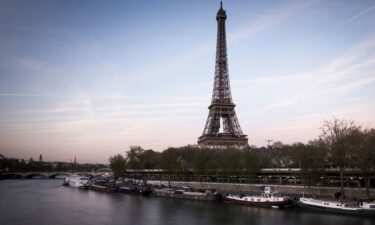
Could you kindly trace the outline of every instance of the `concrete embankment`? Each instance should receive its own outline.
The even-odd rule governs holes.
[[[199,192],[183,192],[168,190],[155,190],[154,192],[154,196],[159,197],[173,198],[184,199],[192,200],[207,201],[212,201],[219,200],[217,196],[214,194],[210,192],[201,193]]]
[[[178,187],[189,186],[195,189],[214,189],[219,192],[224,193],[260,193],[263,189],[264,186],[270,186],[272,189],[274,191],[284,195],[293,196],[317,197],[322,198],[332,198],[336,192],[340,192],[340,187],[307,187],[303,186],[283,185],[276,185],[254,184],[227,183],[218,183],[196,182],[192,182],[170,181],[170,184],[172,186]],[[348,199],[356,199],[365,198],[365,188],[350,188],[345,188],[345,194]],[[169,181],[162,181],[148,180],[146,183],[154,185],[162,185],[169,186]],[[375,197],[375,189],[370,189],[370,196]]]

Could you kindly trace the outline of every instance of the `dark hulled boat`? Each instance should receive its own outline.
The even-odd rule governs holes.
[[[147,196],[151,195],[153,193],[153,189],[151,186],[144,184],[137,183],[130,181],[119,181],[121,182],[116,182],[116,188],[117,192],[121,193],[138,195]]]
[[[113,181],[109,179],[98,178],[96,179],[91,180],[90,189],[90,190],[101,191],[108,192],[112,192],[116,191],[116,187]]]

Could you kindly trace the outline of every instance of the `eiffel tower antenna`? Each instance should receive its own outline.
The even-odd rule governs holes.
[[[227,50],[226,40],[225,21],[227,17],[226,12],[222,6],[222,0],[220,3],[220,8],[217,13],[216,19],[218,28],[217,33],[216,62],[215,67],[215,75],[212,98],[210,106],[208,107],[209,112],[203,133],[198,139],[198,143],[201,147],[216,148],[237,148],[241,149],[249,147],[247,136],[243,134],[234,109],[235,105],[232,100],[230,86],[228,69]],[[220,132],[220,128],[222,128],[222,132]]]

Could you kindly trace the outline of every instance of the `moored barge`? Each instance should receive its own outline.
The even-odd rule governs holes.
[[[289,197],[285,196],[278,196],[276,193],[272,192],[270,187],[265,187],[265,188],[261,195],[259,196],[253,195],[255,196],[235,195],[227,194],[224,198],[224,202],[234,204],[253,206],[270,207],[276,208],[283,207],[288,207],[292,205],[292,201]]]
[[[305,208],[317,211],[323,212],[336,213],[356,215],[375,215],[375,202],[363,202],[358,204],[354,204],[344,203],[336,201],[327,201],[310,198],[301,198],[297,201],[297,205],[303,208]]]

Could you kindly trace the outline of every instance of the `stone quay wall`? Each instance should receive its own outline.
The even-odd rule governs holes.
[[[309,197],[324,198],[328,199],[333,198],[335,193],[340,191],[340,187],[321,187],[315,186],[311,187],[294,185],[275,185],[253,184],[229,183],[220,183],[198,182],[190,182],[174,181],[170,181],[170,185],[174,187],[180,187],[187,186],[191,187],[195,189],[214,189],[221,193],[235,193],[256,194],[260,194],[265,186],[271,187],[272,191],[277,192],[283,195],[294,197],[303,197],[301,196]],[[355,188],[351,187],[349,188],[345,188],[344,192],[347,199],[358,199],[365,198],[365,188]],[[162,185],[169,186],[169,181],[164,181],[148,180],[147,183],[153,185]],[[375,189],[370,189],[370,197],[375,197]]]

